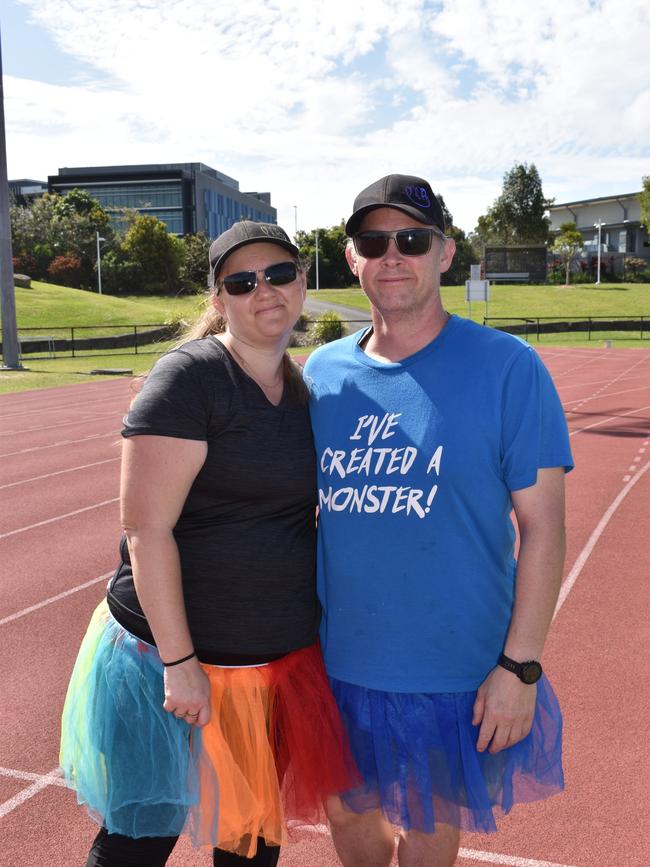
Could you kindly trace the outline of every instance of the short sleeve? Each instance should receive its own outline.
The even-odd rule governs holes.
[[[574,467],[564,411],[550,374],[533,348],[525,348],[515,358],[506,375],[502,395],[502,436],[501,449],[503,477],[508,488],[515,491],[536,484],[538,469],[562,466],[567,473]]]
[[[168,353],[157,362],[147,377],[141,390],[124,418],[122,436],[127,437],[138,435],[157,435],[204,441],[208,439],[211,403],[209,394],[200,371],[200,364],[197,359],[179,349]]]

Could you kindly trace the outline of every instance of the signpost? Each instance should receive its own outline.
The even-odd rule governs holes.
[[[481,267],[478,263],[470,266],[471,273],[470,279],[465,281],[466,293],[466,300],[469,306],[469,317],[471,320],[471,304],[472,300],[485,301],[485,319],[488,315],[489,289],[490,282],[486,279],[481,279],[480,275]]]

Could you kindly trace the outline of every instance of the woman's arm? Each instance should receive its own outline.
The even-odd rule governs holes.
[[[168,663],[192,653],[194,649],[188,626],[183,597],[179,555],[173,531],[193,481],[204,463],[207,452],[207,442],[160,436],[140,435],[125,439],[123,445],[121,485],[121,519],[128,543],[136,591],[162,660]],[[209,683],[197,660],[193,658],[182,664],[165,669],[165,709],[179,717],[198,715],[197,723],[203,726],[209,719]]]

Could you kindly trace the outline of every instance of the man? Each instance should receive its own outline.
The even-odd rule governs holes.
[[[330,803],[328,811],[335,845],[345,867],[388,867],[394,851],[393,824],[401,827],[398,854],[401,867],[445,867],[455,862],[461,830],[495,831],[493,806],[508,812],[513,803],[544,797],[562,789],[561,715],[539,662],[558,594],[564,558],[564,472],[573,466],[562,408],[547,371],[533,350],[519,339],[446,313],[440,297],[440,275],[450,267],[456,245],[446,237],[442,209],[425,179],[391,174],[360,192],[348,223],[347,261],[371,303],[372,327],[315,351],[305,369],[313,390],[312,415],[319,468],[319,591],[324,611],[322,642],[327,667],[364,784]],[[521,536],[518,563],[514,560],[513,508]]]

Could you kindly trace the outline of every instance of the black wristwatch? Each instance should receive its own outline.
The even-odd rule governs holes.
[[[531,685],[536,683],[541,678],[542,672],[542,666],[538,661],[532,660],[519,663],[502,654],[501,654],[498,661],[498,665],[515,674],[523,683]]]

